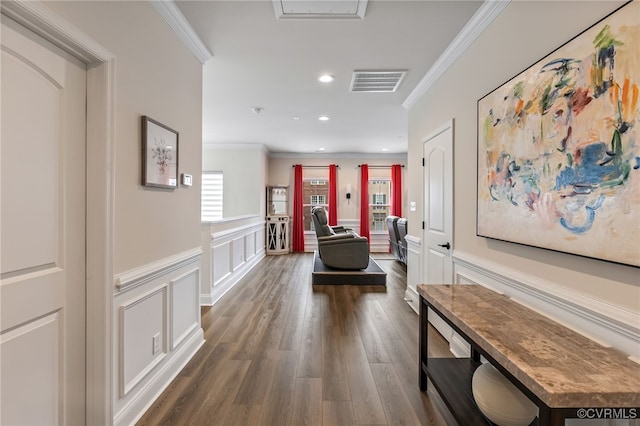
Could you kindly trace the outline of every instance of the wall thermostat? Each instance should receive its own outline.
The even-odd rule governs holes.
[[[192,186],[192,175],[183,173],[181,176],[182,184],[184,186]]]

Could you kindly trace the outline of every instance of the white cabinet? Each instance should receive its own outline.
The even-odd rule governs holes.
[[[266,251],[267,255],[284,254],[289,253],[289,233],[288,198],[288,187],[284,186],[268,186],[266,197],[267,204],[266,233]]]
[[[268,255],[283,254],[289,253],[289,216],[267,216],[266,220],[267,234],[267,238],[266,251]]]

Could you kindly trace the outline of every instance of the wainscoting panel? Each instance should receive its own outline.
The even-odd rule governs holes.
[[[479,284],[506,295],[528,307],[604,345],[616,348],[628,354],[635,360],[640,360],[640,314],[561,288],[557,285],[523,273],[508,267],[457,250],[453,252],[455,284]],[[406,299],[411,307],[418,313],[419,296],[415,286],[424,282],[422,268],[422,252],[420,239],[408,234],[406,238],[408,246]],[[456,356],[465,356],[469,346],[442,321],[430,312],[429,319],[443,336],[450,342],[450,348]]]
[[[407,289],[405,293],[405,299],[412,309],[417,313],[419,313],[419,295],[417,292],[417,285],[423,283],[422,274],[421,240],[411,235],[407,235],[405,239],[407,243]]]
[[[244,241],[244,259],[249,260],[256,254],[256,236],[254,232],[253,234],[247,235],[245,236]]]
[[[232,257],[233,261],[232,266],[232,271],[236,271],[245,261],[245,238],[243,235],[242,237],[234,239],[232,243],[233,249]]]
[[[218,245],[213,245],[211,248],[211,256],[210,263],[211,261],[212,282],[214,287],[220,283],[233,272],[232,263],[232,241],[226,241]]]
[[[167,302],[167,285],[162,286],[120,306],[121,325],[122,329],[120,347],[120,357],[121,365],[119,383],[120,392],[119,396],[123,397],[149,373],[166,355],[167,350],[165,337],[166,331],[167,313],[165,309]]]
[[[114,370],[114,425],[132,425],[155,400],[197,351],[204,342],[200,319],[199,291],[202,250],[197,248],[177,254],[120,274],[115,277],[114,310],[114,359],[116,363]]]
[[[200,269],[194,269],[170,281],[171,313],[171,326],[170,330],[171,342],[171,351],[179,346],[194,330],[200,326],[199,292],[200,282]]]
[[[455,251],[454,256],[454,275],[457,284],[480,284],[510,297],[520,303],[604,345],[616,348],[628,354],[636,360],[640,360],[640,314],[626,310],[560,287],[554,284],[523,273],[507,266],[484,260],[463,252]]]
[[[200,291],[200,304],[210,306],[214,304],[265,256],[265,221],[262,219],[258,221],[253,218],[248,218],[246,223],[241,223],[235,227],[215,232],[216,227],[215,223],[203,228],[203,232],[208,233],[202,237],[203,244],[208,241],[209,247],[203,247],[203,251],[210,253],[205,269],[210,268],[210,275],[202,280],[202,285]]]

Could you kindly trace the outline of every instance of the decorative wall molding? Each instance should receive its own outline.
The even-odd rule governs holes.
[[[254,218],[261,218],[261,216],[256,214],[252,214],[250,215],[246,215],[229,218],[225,218],[214,221],[208,222],[201,222],[204,224],[208,224],[206,225],[213,226],[218,225],[226,223],[231,223],[235,221],[243,221],[247,219]]]
[[[203,252],[201,248],[195,248],[190,250],[162,259],[122,273],[115,276],[115,285],[117,289],[121,291],[129,289],[136,286],[144,284],[153,280],[160,276],[181,268],[185,266],[201,260]]]
[[[210,293],[201,295],[200,303],[204,306],[212,306],[218,302],[225,294],[241,281],[241,279],[259,263],[266,255],[265,251],[263,250],[240,265],[232,272],[225,274],[222,279],[218,280]]]
[[[163,361],[167,354],[166,335],[166,322],[167,313],[165,307],[167,303],[167,285],[163,284],[156,288],[152,289],[133,299],[128,301],[120,306],[119,359],[119,398],[123,398],[159,364]],[[135,362],[132,358],[141,356],[133,352],[131,348],[127,347],[127,335],[135,332],[134,328],[141,326],[145,327],[154,326],[153,319],[148,317],[150,313],[159,316],[156,326],[160,329],[161,342],[159,346],[159,352],[150,356],[146,364],[139,367],[137,371],[131,372],[132,368],[127,364]],[[143,305],[153,302],[160,305],[158,312],[149,312],[149,308],[143,313],[145,317],[145,324],[132,323],[142,316],[140,311],[144,309]],[[136,335],[135,340],[139,340]]]
[[[200,304],[206,306],[212,306],[219,300],[232,288],[255,266],[266,256],[265,243],[265,221],[262,217],[258,223],[254,221],[255,216],[249,216],[245,219],[248,223],[229,229],[215,231],[215,227],[220,224],[214,223],[209,226],[203,226],[202,248],[205,253],[206,264],[203,264],[203,271],[207,276],[203,276],[200,294]]]
[[[405,300],[416,313],[419,313],[419,295],[417,291],[417,287],[422,281],[422,266],[421,243],[420,239],[411,235],[406,235],[405,240],[407,243],[407,288],[405,292]]]
[[[196,330],[200,325],[200,313],[199,309],[195,309],[189,312],[177,308],[189,303],[193,306],[198,307],[199,303],[200,277],[200,268],[194,268],[169,281],[169,288],[170,309],[169,320],[169,341],[170,345],[169,349],[173,350],[180,346],[184,340]],[[187,287],[191,284],[191,288]]]
[[[149,0],[151,4],[169,25],[183,42],[203,65],[214,56],[202,41],[198,35],[179,9],[173,0]]]
[[[640,360],[640,314],[583,295],[560,287],[558,285],[521,272],[512,268],[486,260],[470,254],[457,250],[453,252],[455,284],[478,284],[483,285],[497,292],[508,296],[528,307],[606,346],[612,346],[630,355],[631,359]],[[421,239],[407,234],[406,239],[408,246],[407,273],[407,287],[405,298],[414,311],[418,312],[419,298],[415,286],[423,281],[421,245]],[[464,355],[467,348],[448,327],[439,332],[450,342],[450,348],[455,355]]]
[[[254,223],[249,225],[241,226],[226,230],[214,232],[211,235],[211,243],[215,245],[223,242],[233,240],[246,235],[253,232],[264,229],[266,222],[263,220],[258,223]]]
[[[456,251],[454,255],[454,267],[457,284],[474,283],[483,285],[508,296],[528,307],[606,346],[612,346],[623,351],[636,359],[640,359],[640,314],[627,310],[561,287],[555,284],[527,274],[506,266],[485,260],[464,252]]]
[[[138,393],[138,397],[130,400],[127,404],[122,407],[114,417],[114,426],[130,426],[136,423],[158,398],[201,347],[204,343],[204,339],[202,331],[198,332],[191,335],[172,356],[171,363],[166,362],[158,366],[158,370],[154,376],[154,380],[143,383]]]
[[[112,379],[118,386],[114,402],[114,424],[132,425],[155,400],[204,342],[204,337],[200,321],[200,307],[199,300],[202,251],[199,247],[151,263],[119,275],[124,290],[115,292],[113,296],[114,321],[113,328],[117,334],[114,338],[114,354],[116,361]]]
[[[496,1],[484,1],[480,7],[432,66],[405,100],[402,104],[404,108],[408,109],[412,108],[415,104],[429,89],[483,32],[488,28],[491,23],[509,4],[511,0],[500,0]]]

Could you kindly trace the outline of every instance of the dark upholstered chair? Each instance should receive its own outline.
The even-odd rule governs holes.
[[[350,229],[339,226],[332,227],[328,225],[326,210],[322,207],[314,207],[312,210],[312,217],[314,224],[318,245],[318,253],[324,265],[335,269],[352,270],[367,269],[369,262],[369,248],[367,238],[361,237]]]
[[[397,226],[397,222],[400,218],[396,216],[391,215],[386,217],[385,221],[388,229],[391,254],[397,259],[399,259],[398,231]]]
[[[398,252],[399,256],[398,258],[402,263],[406,264],[407,260],[407,243],[405,238],[407,234],[407,224],[408,222],[406,218],[399,218],[396,224],[398,233]]]

